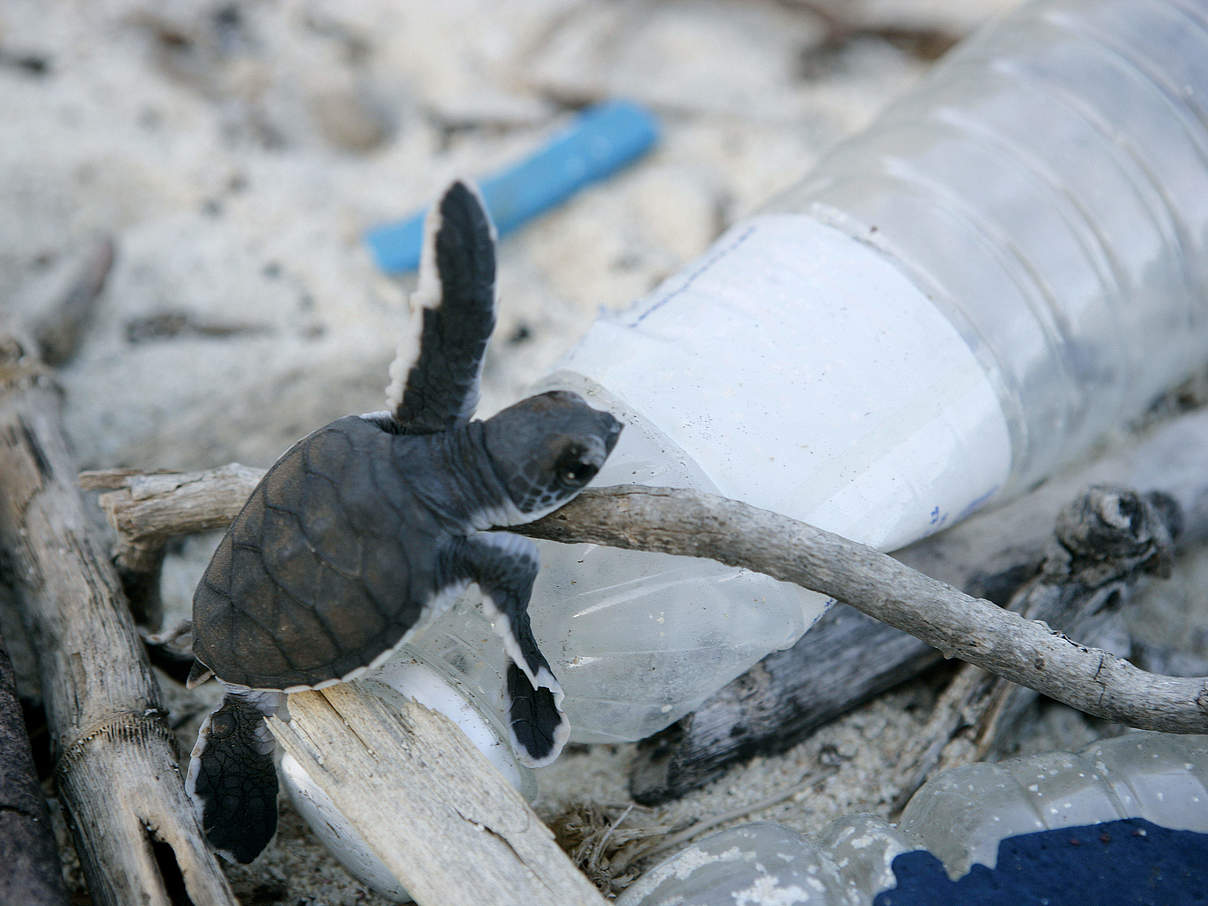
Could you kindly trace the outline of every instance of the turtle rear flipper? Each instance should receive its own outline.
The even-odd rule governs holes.
[[[534,687],[526,673],[513,661],[507,671],[507,694],[509,701],[509,722],[513,747],[531,767],[543,766],[555,760],[563,747],[569,734],[569,725],[560,707],[561,692],[544,686]]]
[[[397,356],[390,368],[391,383],[387,390],[388,407],[401,429],[409,433],[434,433],[468,421],[477,406],[484,353],[495,324],[495,232],[478,193],[461,181],[453,183],[427,216],[418,287],[411,300],[420,310],[413,313],[413,331],[400,342]]]
[[[186,780],[186,789],[193,800],[204,832],[213,849],[230,860],[242,863],[251,863],[271,841],[276,832],[278,781],[274,759],[275,742],[263,718],[279,711],[286,697],[280,693],[231,690],[220,705],[203,723],[193,750]]]

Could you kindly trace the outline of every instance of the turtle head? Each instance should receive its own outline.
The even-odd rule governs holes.
[[[532,521],[560,506],[572,498],[594,478],[615,445],[623,425],[609,413],[591,408],[579,395],[565,391],[551,391],[527,398],[503,410],[484,423],[486,447],[513,505],[519,512],[516,523]]]

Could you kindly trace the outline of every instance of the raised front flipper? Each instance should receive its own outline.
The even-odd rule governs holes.
[[[413,312],[412,331],[400,342],[398,354],[390,369],[391,383],[387,391],[388,405],[395,420],[408,433],[433,433],[469,420],[477,405],[484,352],[495,323],[495,240],[493,227],[477,193],[463,182],[454,182],[427,216],[418,286],[411,302],[420,309]]]
[[[248,863],[254,860],[272,839],[276,832],[278,780],[274,760],[275,742],[264,720],[265,716],[276,714],[284,706],[285,694],[272,692],[229,690],[219,708],[203,722],[191,756],[186,785],[209,843],[220,854],[233,861]]]
[[[569,724],[561,708],[564,694],[533,635],[527,608],[538,569],[537,551],[532,542],[513,534],[484,534],[459,539],[451,544],[446,562],[453,575],[476,582],[484,594],[484,609],[495,622],[495,630],[501,637],[510,663],[507,678],[507,697],[509,701],[509,720],[513,747],[523,762],[535,767],[555,761],[569,737]]]

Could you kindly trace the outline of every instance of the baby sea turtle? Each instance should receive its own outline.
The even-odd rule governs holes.
[[[282,709],[286,694],[349,680],[380,664],[472,582],[477,583],[509,658],[506,683],[512,742],[521,760],[536,767],[554,761],[569,735],[560,688],[532,633],[527,607],[538,566],[537,550],[529,539],[487,529],[533,521],[570,500],[594,477],[616,443],[622,425],[572,393],[556,391],[530,397],[483,421],[470,421],[477,402],[484,351],[495,322],[495,241],[492,225],[475,191],[455,181],[427,217],[413,338],[405,339],[391,368],[390,411],[338,419],[296,443],[268,471],[222,539],[194,595],[192,686],[215,675],[227,688],[223,703],[202,723],[186,781],[214,849],[240,862],[253,861],[276,833],[277,789],[273,740],[263,718]]]

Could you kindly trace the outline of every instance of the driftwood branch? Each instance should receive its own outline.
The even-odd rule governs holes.
[[[174,536],[225,528],[238,512],[263,472],[236,464],[197,473],[157,473],[143,474],[126,470],[82,474],[80,484],[86,490],[102,487],[125,487],[121,495],[102,495],[99,501],[120,539],[113,559],[136,621],[151,629],[159,628],[161,617],[160,578],[166,540]]]
[[[556,844],[551,833],[524,800],[448,718],[410,700],[397,712],[387,708],[379,698],[350,683],[320,691],[300,693],[289,698],[290,721],[269,719],[270,728],[285,752],[295,758],[362,835],[364,839],[420,905],[489,904],[496,906],[603,906],[605,901]]]
[[[230,464],[213,469],[196,472],[141,473],[130,469],[80,473],[79,484],[84,490],[121,489],[118,493],[100,495],[99,503],[118,534],[117,562],[126,569],[138,572],[157,568],[159,555],[167,541],[174,537],[226,528],[238,513],[265,472],[238,464]]]
[[[652,804],[676,798],[717,778],[729,765],[756,755],[776,754],[797,744],[816,728],[940,660],[937,650],[842,603],[831,609],[792,649],[772,653],[676,724],[646,741],[632,766],[631,790],[637,802]],[[1169,412],[1146,430],[1112,447],[1105,455],[1064,472],[1027,494],[894,553],[895,559],[967,593],[1005,606],[1039,577],[1061,508],[1091,485],[1110,484],[1163,492],[1175,502],[1184,522],[1182,544],[1189,546],[1208,538],[1208,474],[1201,451],[1208,449],[1208,409],[1201,408],[1180,414]],[[1122,652],[1107,641],[1120,635],[1118,627],[1093,614],[1104,597],[1088,593],[1062,596],[1058,606],[1028,618],[1046,620],[1080,641]],[[961,716],[987,706],[986,721],[1008,722],[1027,696],[994,691],[993,702],[979,698],[976,708],[955,686],[936,706],[950,705],[948,724],[936,713],[940,747],[950,738],[943,726],[957,726]],[[1116,604],[1123,607],[1134,585],[1123,581]],[[992,726],[979,726],[979,747],[992,739]]]
[[[1208,678],[1180,678],[1150,674],[1107,652],[1083,646],[1040,622],[1028,621],[983,599],[976,599],[912,569],[881,552],[789,518],[733,500],[681,490],[622,486],[585,494],[557,512],[524,528],[532,537],[709,558],[733,566],[747,568],[827,594],[921,639],[947,656],[960,658],[1092,715],[1140,728],[1180,733],[1208,733]]]
[[[80,858],[95,904],[182,903],[185,896],[195,904],[234,904],[227,882],[204,843],[178,773],[173,737],[165,722],[156,682],[146,663],[103,540],[87,517],[60,424],[58,393],[33,351],[33,342],[0,329],[0,542],[31,639],[37,650],[59,794],[71,822]]]
[[[516,530],[534,537],[568,543],[589,543],[712,559],[729,565],[747,568],[827,594],[940,650],[947,657],[957,657],[1093,715],[1140,728],[1185,733],[1208,733],[1208,678],[1180,678],[1150,674],[1105,651],[1083,646],[1039,622],[1031,621],[922,574],[883,553],[797,521],[733,500],[676,489],[621,486],[588,491],[554,514]],[[102,499],[110,513],[137,524],[137,508],[150,505],[121,490]],[[110,479],[93,472],[85,478],[90,486],[131,485],[131,476]],[[170,534],[178,534],[203,520],[195,510]],[[205,473],[189,476],[193,495],[206,479]]]

